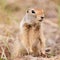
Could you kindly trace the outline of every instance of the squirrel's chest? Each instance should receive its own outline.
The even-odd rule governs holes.
[[[40,27],[38,26],[34,27],[31,27],[29,30],[29,39],[38,39],[40,35]]]

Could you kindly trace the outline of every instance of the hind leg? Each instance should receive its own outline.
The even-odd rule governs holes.
[[[32,44],[32,53],[30,53],[34,56],[39,56],[38,47],[38,43],[39,41],[38,40],[36,41]]]
[[[45,41],[42,41],[40,38],[40,47],[39,45],[40,49],[39,48],[40,52],[39,52],[41,56],[45,57],[46,56],[45,49],[46,45],[45,47]]]

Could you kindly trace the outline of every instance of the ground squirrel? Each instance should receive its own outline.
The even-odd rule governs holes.
[[[42,24],[42,22],[44,18],[44,13],[43,9],[33,8],[29,8],[26,13],[26,14],[23,18],[20,23],[20,34],[21,36],[20,37],[21,41],[25,48],[28,54],[30,53],[34,53],[35,54],[37,53],[42,54],[40,53],[45,54],[45,41],[46,41],[44,37],[43,31],[41,26]]]

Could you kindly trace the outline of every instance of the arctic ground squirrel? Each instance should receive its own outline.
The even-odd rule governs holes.
[[[23,18],[20,23],[20,39],[22,44],[26,50],[28,54],[33,53],[34,55],[37,54],[41,54],[45,55],[45,45],[46,47],[45,41],[46,41],[43,33],[43,29],[41,28],[44,28],[40,25],[42,25],[42,22],[44,18],[44,10],[39,8],[29,8],[26,12],[25,16]]]

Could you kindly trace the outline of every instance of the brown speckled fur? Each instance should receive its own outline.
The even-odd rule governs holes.
[[[20,32],[21,32],[20,34],[21,34],[21,41],[27,51],[28,54],[40,55],[42,53],[42,55],[45,55],[45,38],[43,33],[43,28],[41,26],[42,21],[38,21],[40,17],[43,16],[44,13],[43,12],[41,9],[39,10],[39,9],[35,9],[35,11],[37,14],[35,14],[35,16],[38,16],[39,18],[33,16],[34,18],[37,18],[35,21],[33,18],[31,18],[31,14],[30,13],[32,12],[26,14],[30,14],[30,15],[28,15],[28,16],[30,16],[30,18],[27,19],[27,18],[23,19],[20,25],[20,29],[21,31]],[[36,22],[36,23],[33,23],[33,22]],[[29,23],[32,23],[32,24],[29,24]],[[32,19],[32,21],[30,19]],[[34,15],[32,14],[32,15]],[[26,15],[27,16],[27,15]],[[27,22],[26,22],[27,21]],[[38,23],[37,22],[38,22]]]

